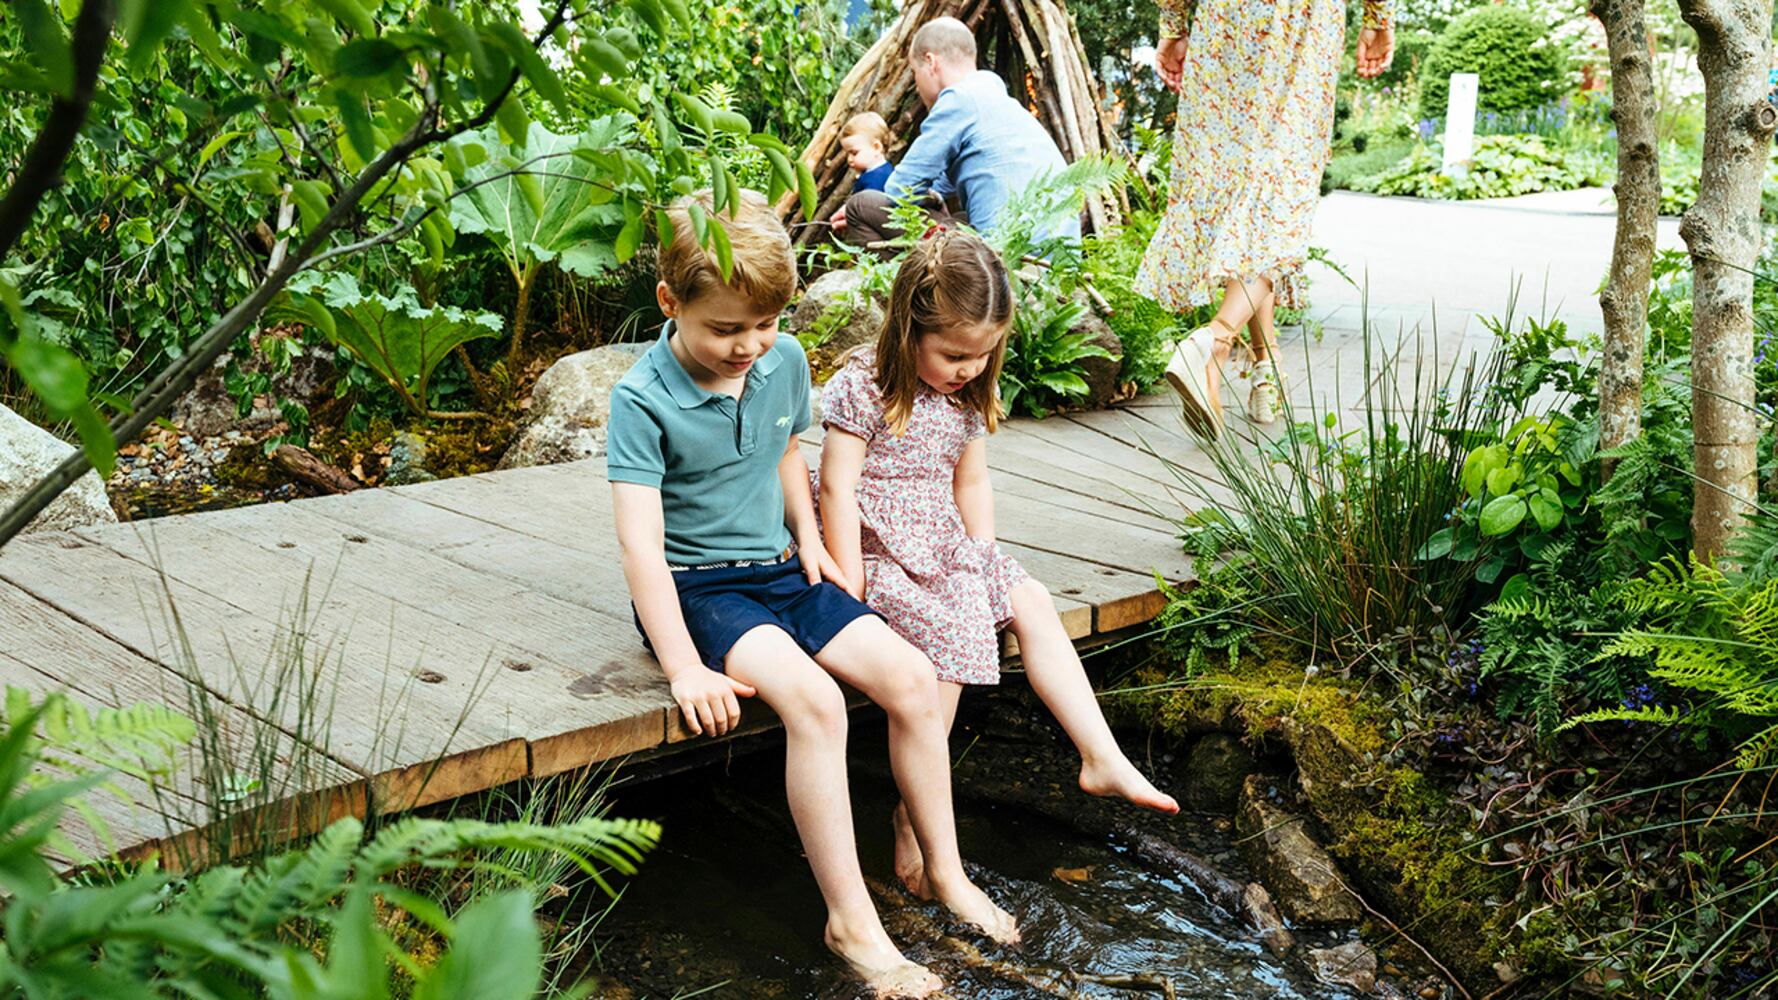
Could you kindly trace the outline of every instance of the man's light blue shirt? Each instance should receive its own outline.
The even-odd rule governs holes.
[[[741,399],[699,388],[674,354],[669,342],[673,327],[669,320],[657,341],[612,390],[608,424],[607,479],[657,488],[661,493],[666,558],[671,565],[692,566],[722,561],[770,559],[783,553],[791,543],[778,467],[791,439],[811,424],[810,375],[806,358],[796,337],[782,333],[748,371]]]
[[[1067,165],[1055,143],[1034,115],[1010,96],[1002,79],[989,70],[976,70],[939,94],[915,138],[891,174],[884,190],[897,200],[929,191],[943,198],[959,193],[971,226],[983,235],[992,232],[1007,201],[1042,174],[1059,172]],[[1071,219],[1058,226],[1052,235],[1079,235],[1079,219]]]

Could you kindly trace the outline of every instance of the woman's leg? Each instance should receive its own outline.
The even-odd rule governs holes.
[[[1259,315],[1263,304],[1273,295],[1271,280],[1262,276],[1247,282],[1232,278],[1225,281],[1223,299],[1209,325],[1215,337],[1215,351],[1206,373],[1206,382],[1211,400],[1219,399],[1221,373],[1220,366],[1228,360],[1239,331]]]
[[[1276,296],[1275,292],[1268,291],[1247,324],[1251,349],[1255,361],[1276,360],[1276,343],[1275,312]]]
[[[1121,797],[1136,804],[1170,814],[1179,811],[1177,801],[1157,789],[1125,756],[1107,723],[1074,646],[1061,623],[1052,598],[1040,582],[1028,579],[1011,592],[1015,617],[1010,627],[1017,638],[1022,661],[1033,689],[1056,718],[1082,756],[1080,788],[1092,795]]]

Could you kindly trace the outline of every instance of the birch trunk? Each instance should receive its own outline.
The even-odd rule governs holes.
[[[1698,199],[1682,220],[1681,231],[1693,263],[1693,410],[1695,485],[1693,526],[1695,554],[1706,560],[1723,555],[1755,499],[1758,431],[1754,410],[1752,276],[1761,244],[1760,193],[1773,127],[1778,124],[1778,111],[1767,100],[1772,0],[1680,0],[1681,15],[1699,36],[1699,66],[1705,83],[1706,105],[1703,160]]]

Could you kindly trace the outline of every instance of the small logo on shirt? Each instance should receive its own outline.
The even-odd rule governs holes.
[[[788,414],[779,418],[776,423],[776,426],[781,427],[788,426],[791,422],[791,418]]]

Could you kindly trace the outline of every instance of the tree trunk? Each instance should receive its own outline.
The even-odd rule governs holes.
[[[1771,134],[1778,121],[1778,111],[1767,100],[1772,0],[1680,0],[1681,16],[1699,34],[1699,66],[1705,82],[1706,104],[1702,170],[1697,201],[1685,214],[1680,227],[1693,263],[1693,334],[1692,347],[1695,490],[1693,525],[1695,554],[1706,560],[1722,556],[1755,500],[1758,432],[1754,410],[1752,298],[1753,274],[1761,245],[1760,196]]]
[[[1645,0],[1590,0],[1590,10],[1605,26],[1608,39],[1614,119],[1618,137],[1617,221],[1609,278],[1600,298],[1605,330],[1599,384],[1600,448],[1613,450],[1635,439],[1640,432],[1647,304],[1655,246],[1660,187],[1656,140],[1656,99],[1645,17]],[[1608,479],[1616,460],[1604,461],[1603,475]]]

